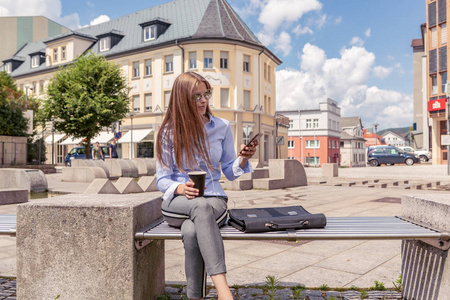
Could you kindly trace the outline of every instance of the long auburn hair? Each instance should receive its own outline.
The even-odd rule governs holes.
[[[192,169],[200,167],[195,155],[199,155],[206,163],[209,169],[213,169],[209,155],[209,141],[205,129],[202,117],[198,110],[196,101],[191,98],[194,91],[199,84],[204,83],[207,89],[211,88],[210,84],[205,78],[198,74],[193,72],[185,72],[178,76],[174,82],[167,111],[157,136],[156,146],[157,158],[162,165],[169,167],[169,162],[164,161],[162,154],[162,141],[172,139],[175,158],[175,162],[180,170],[184,172],[186,166]],[[206,114],[212,114],[208,104],[206,110]]]

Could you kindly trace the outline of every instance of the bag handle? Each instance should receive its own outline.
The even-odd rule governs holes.
[[[281,228],[286,229],[294,229],[299,227],[308,225],[308,220],[303,220],[296,223],[277,223],[273,221],[270,222],[265,224],[265,226],[270,228],[273,229],[277,229],[281,227]]]

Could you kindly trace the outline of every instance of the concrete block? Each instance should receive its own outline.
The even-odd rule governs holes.
[[[25,204],[20,204],[17,209],[17,283],[17,299],[54,299],[59,295],[64,299],[99,299],[122,300],[155,299],[157,295],[163,294],[165,289],[164,241],[153,240],[144,249],[136,250],[134,242],[134,233],[161,216],[161,197],[149,199],[148,194],[125,195],[95,195],[74,194],[33,201]]]
[[[45,175],[41,170],[31,169],[2,168],[0,170],[0,188],[9,188],[26,189],[30,192],[40,192],[47,191],[48,185]]]
[[[20,189],[14,188],[10,188],[6,189],[0,189],[0,205],[11,204],[21,203],[28,202],[28,190],[24,188]]]
[[[298,160],[278,159],[269,159],[269,177],[278,179],[279,178],[283,178],[284,180],[283,188],[289,187],[300,186],[307,186],[307,179],[305,171],[302,164]]]
[[[132,160],[135,162],[138,168],[138,172],[139,176],[145,176],[147,175],[152,176],[156,174],[156,159],[154,158],[133,158]]]
[[[139,185],[133,178],[129,178],[121,177],[114,184],[118,191],[122,194],[138,193],[142,193],[144,192],[142,188]]]
[[[128,166],[128,168],[122,169],[122,176],[129,177],[139,177],[138,172],[138,168],[136,164],[133,160],[127,159],[123,159],[124,163]]]
[[[334,177],[338,177],[338,164],[334,163],[323,163],[322,166],[322,177],[327,177],[325,178]]]
[[[144,162],[145,161],[147,165],[148,175],[152,175],[152,176],[156,174],[156,158],[144,158]]]
[[[99,167],[103,169],[105,172],[108,179],[110,177],[109,170],[106,164],[103,160],[91,160],[91,161],[95,167]]]
[[[139,179],[138,184],[144,192],[150,192],[157,191],[156,183],[157,179],[155,176],[143,176]]]
[[[254,179],[253,182],[253,188],[256,189],[265,189],[269,190],[285,188],[285,179],[281,178],[263,178],[259,179]]]
[[[148,174],[147,165],[144,159],[140,158],[133,158],[132,160],[135,164],[137,168],[138,172],[138,176],[145,176]]]
[[[257,179],[262,178],[269,178],[269,169],[267,168],[258,168],[253,170],[253,178]]]
[[[241,177],[233,181],[231,181],[225,180],[223,184],[223,188],[227,190],[249,190],[253,188],[253,180],[251,179],[242,179]]]
[[[258,158],[254,159],[256,158],[252,159],[249,160],[251,164],[253,169],[260,168],[264,167],[263,166],[262,162],[260,162]]]
[[[105,171],[99,167],[64,167],[62,170],[62,181],[73,182],[91,182],[97,178],[107,178]]]
[[[418,240],[407,240],[402,242],[402,271],[403,297],[408,300],[417,299],[429,299],[442,300],[447,299],[450,292],[450,260],[448,257],[448,250],[445,251]],[[437,229],[443,232],[450,232],[450,206],[448,194],[418,194],[414,195],[402,195],[402,216],[429,227]]]
[[[113,183],[108,179],[106,178],[95,178],[89,186],[84,193],[85,194],[120,194],[120,193]]]

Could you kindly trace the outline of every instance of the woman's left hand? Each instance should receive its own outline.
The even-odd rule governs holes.
[[[259,144],[259,142],[255,140],[251,146],[247,146],[243,144],[241,146],[241,151],[238,155],[242,157],[243,158],[248,159],[252,158],[256,151],[256,148]]]

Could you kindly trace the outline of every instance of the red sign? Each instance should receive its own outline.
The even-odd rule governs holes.
[[[445,110],[446,102],[446,98],[440,98],[442,99],[433,100],[428,102],[428,110],[430,111],[434,111]]]

